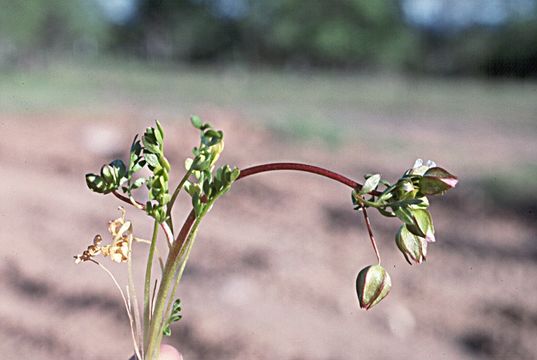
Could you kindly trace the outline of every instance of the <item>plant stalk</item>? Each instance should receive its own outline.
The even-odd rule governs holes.
[[[168,255],[164,269],[161,282],[155,302],[153,313],[147,333],[148,339],[148,344],[145,352],[147,359],[157,359],[161,337],[159,333],[162,329],[163,317],[163,312],[171,285],[176,271],[179,265],[178,259],[180,254],[180,251],[193,225],[197,221],[194,211],[192,210],[185,221]]]
[[[148,330],[151,318],[151,310],[150,306],[151,296],[151,280],[153,260],[157,239],[159,222],[155,220],[154,223],[152,238],[150,246],[146,268],[144,288],[144,313],[143,318],[144,326],[143,339],[144,348],[147,348],[148,342]]]
[[[361,190],[362,185],[353,180],[342,175],[326,169],[312,165],[297,163],[268,163],[247,168],[240,171],[240,174],[237,180],[256,174],[265,172],[286,170],[308,172],[332,179],[354,189]],[[382,192],[372,190],[371,195],[378,196],[382,194]]]
[[[167,212],[168,224],[172,231],[173,233],[173,224],[171,211],[177,198],[185,183],[188,179],[192,173],[192,168],[189,168],[175,189],[173,193],[169,203],[167,205]]]

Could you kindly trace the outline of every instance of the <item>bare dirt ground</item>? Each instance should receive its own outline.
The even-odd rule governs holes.
[[[346,360],[359,359],[537,359],[537,256],[535,216],[472,197],[463,197],[471,192],[463,177],[468,159],[444,164],[463,178],[459,189],[448,195],[445,201],[433,200],[432,211],[436,221],[438,242],[431,247],[427,264],[409,267],[396,249],[393,238],[399,223],[373,216],[385,267],[390,271],[394,285],[390,296],[368,313],[358,308],[354,285],[357,271],[375,261],[361,218],[351,209],[349,189],[312,175],[281,173],[259,175],[240,182],[215,206],[201,230],[180,293],[184,318],[175,326],[169,342],[180,349],[187,360],[234,359]],[[92,264],[75,265],[72,256],[85,248],[96,233],[105,233],[107,221],[118,216],[116,199],[95,195],[85,188],[84,174],[117,157],[124,157],[134,133],[142,132],[148,121],[117,112],[96,120],[94,116],[74,112],[42,115],[3,115],[0,119],[0,245],[0,359],[126,359],[132,354],[128,324],[119,296],[108,277]],[[415,159],[392,148],[396,163],[357,143],[330,150],[314,142],[288,144],[273,133],[248,126],[237,115],[208,110],[207,117],[226,132],[226,151],[221,161],[243,167],[264,162],[293,160],[323,165],[358,179],[364,174],[375,170],[395,179]],[[182,169],[182,162],[198,139],[186,122],[163,122],[167,130],[167,152],[175,169]],[[134,221],[137,236],[148,238],[151,222],[131,207],[127,216]],[[482,149],[483,163],[496,161],[487,150],[503,144],[490,139],[473,138],[475,149]],[[146,250],[140,245],[135,264],[137,276],[142,279]],[[184,218],[189,206],[185,197],[175,216],[176,222]],[[124,283],[126,267],[109,265]],[[446,141],[439,132],[430,142]],[[462,141],[470,141],[472,133],[464,132]]]

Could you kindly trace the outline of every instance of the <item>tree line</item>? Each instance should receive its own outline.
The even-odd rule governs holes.
[[[110,21],[97,1],[79,0],[28,0],[22,1],[0,0],[0,63],[19,62],[40,53],[72,51],[82,54],[117,54],[145,59],[187,63],[216,63],[239,62],[255,65],[349,69],[361,71],[378,70],[400,71],[416,73],[527,77],[537,75],[537,14],[515,17],[494,25],[474,25],[458,30],[419,26],[411,23],[405,18],[400,0],[242,0],[136,0],[133,13],[121,22]]]

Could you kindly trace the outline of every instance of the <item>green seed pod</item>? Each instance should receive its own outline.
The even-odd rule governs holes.
[[[389,292],[391,288],[391,280],[389,275],[381,265],[370,265],[359,272],[356,281],[356,288],[360,307],[367,310],[380,302]]]
[[[399,249],[403,254],[407,262],[412,266],[412,261],[419,264],[426,260],[427,244],[426,240],[422,238],[415,235],[408,230],[406,225],[402,225],[396,235],[396,244]]]

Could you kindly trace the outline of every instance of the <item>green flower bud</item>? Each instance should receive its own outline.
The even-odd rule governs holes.
[[[411,199],[415,198],[416,192],[417,194],[417,189],[414,187],[413,182],[409,179],[404,178],[399,180],[396,185],[397,185],[397,194],[399,199],[402,200]]]
[[[359,272],[356,281],[356,288],[360,307],[366,310],[369,309],[381,301],[389,292],[391,288],[391,280],[389,275],[381,265],[370,265]]]
[[[427,241],[420,237],[413,234],[408,230],[406,225],[402,225],[396,235],[396,244],[399,249],[403,254],[407,262],[412,266],[412,261],[419,264],[426,260],[427,245]]]
[[[458,182],[457,177],[451,174],[445,170],[441,168],[437,167],[432,167],[425,172],[419,183],[419,188],[421,193],[425,195],[435,195],[440,194],[456,186]]]
[[[224,148],[224,140],[222,139],[217,143],[209,147],[209,151],[211,154],[212,159],[210,163],[210,166],[213,166],[217,161]]]
[[[415,235],[426,239],[427,242],[435,242],[435,232],[432,218],[428,210],[422,209],[412,209],[411,212],[413,218],[413,222],[411,224],[407,223],[406,226],[409,231]]]

